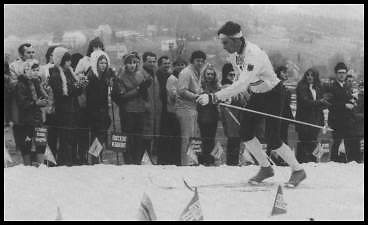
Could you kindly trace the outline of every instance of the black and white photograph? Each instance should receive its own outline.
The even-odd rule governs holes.
[[[364,4],[4,4],[4,221],[364,221]]]

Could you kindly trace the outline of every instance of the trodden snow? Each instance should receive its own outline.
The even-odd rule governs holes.
[[[55,220],[59,206],[62,220],[136,220],[140,202],[144,192],[148,195],[151,200],[158,220],[177,220],[193,196],[193,192],[186,188],[183,183],[183,178],[191,185],[201,185],[206,184],[244,182],[258,171],[258,166],[229,167],[231,166],[209,167],[143,166],[129,165],[120,166],[100,164],[93,166],[65,167],[26,167],[21,165],[4,169],[4,220]],[[290,175],[290,169],[286,167],[275,167],[275,176],[266,180],[276,185],[265,187],[207,187],[198,189],[201,208],[205,220],[360,220],[364,220],[364,164],[350,163],[344,164],[331,163],[313,163],[303,164],[307,174],[307,179],[294,189],[283,188],[283,197],[286,204],[287,213],[275,216],[270,216],[278,185],[287,181]],[[158,185],[176,188],[168,189],[159,188]]]

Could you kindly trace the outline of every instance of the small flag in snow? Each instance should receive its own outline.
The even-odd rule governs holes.
[[[197,188],[195,188],[194,195],[193,197],[187,206],[184,210],[180,217],[180,220],[183,221],[201,221],[203,220],[203,216],[199,200]]]
[[[281,185],[279,185],[278,188],[275,199],[271,214],[271,216],[281,214],[283,214],[287,212],[286,209],[286,204],[283,198],[283,194]]]
[[[100,142],[99,143],[97,136],[94,141],[90,147],[89,152],[89,154],[94,155],[92,156],[98,157],[103,148],[103,147]]]
[[[139,207],[137,219],[140,221],[152,221],[157,220],[153,207],[153,205],[150,199],[146,193],[144,193]]]
[[[55,220],[57,221],[61,221],[63,219],[61,213],[59,206],[57,208],[57,215]]]
[[[153,165],[153,164],[147,152],[146,150],[143,156],[141,161],[141,165]]]
[[[344,140],[342,140],[339,146],[338,150],[339,156],[341,153],[346,154]]]
[[[9,153],[7,147],[6,149],[5,141],[4,144],[4,161],[7,162],[13,162],[13,161]]]
[[[53,163],[56,165],[57,165],[55,158],[53,154],[48,145],[47,144],[46,149],[44,155],[44,159]]]
[[[186,153],[189,157],[190,161],[189,164],[192,165],[197,165],[198,163],[198,159],[197,155],[190,145],[188,148],[187,153]]]
[[[220,142],[217,142],[217,143],[212,152],[211,151],[211,155],[215,157],[215,159],[220,160],[221,160],[222,156],[223,156],[224,150],[222,147]]]

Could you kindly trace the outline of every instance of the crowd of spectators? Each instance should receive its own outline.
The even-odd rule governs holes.
[[[198,163],[207,166],[215,165],[216,158],[211,154],[216,144],[216,134],[219,122],[222,122],[226,139],[226,164],[234,166],[239,165],[241,142],[239,134],[239,123],[242,119],[242,111],[212,104],[201,106],[196,103],[197,97],[203,93],[213,93],[232,84],[236,75],[231,63],[224,64],[221,73],[212,65],[206,63],[206,54],[199,50],[193,52],[189,60],[179,57],[173,59],[165,55],[158,58],[154,52],[144,52],[141,56],[136,52],[129,53],[121,59],[121,65],[116,71],[112,66],[103,44],[98,37],[89,42],[86,57],[79,53],[71,55],[69,50],[61,46],[51,46],[45,54],[46,64],[42,66],[34,56],[36,52],[30,43],[21,44],[18,50],[19,58],[10,64],[4,60],[4,122],[6,127],[12,126],[16,149],[21,152],[24,165],[32,165],[32,161],[42,164],[45,146],[34,145],[35,128],[44,126],[48,129],[47,144],[56,158],[57,164],[69,166],[101,163],[102,158],[88,154],[89,147],[97,140],[103,149],[107,149],[108,131],[118,118],[111,118],[111,101],[118,107],[121,132],[127,136],[126,150],[123,154],[125,164],[140,164],[145,152],[160,165],[190,165],[190,156],[187,152],[191,137],[202,138],[201,151],[198,155]],[[354,77],[349,74],[347,66],[343,62],[336,64],[335,71],[336,77],[331,85],[321,84],[319,72],[314,68],[308,69],[296,86],[296,120],[322,126],[325,126],[323,110],[329,109],[328,125],[335,130],[332,133],[331,160],[337,162],[362,161],[360,142],[364,135],[364,87],[361,83],[357,94],[352,85]],[[296,155],[299,162],[304,163],[317,161],[313,152],[317,146],[320,129],[295,123],[298,138]],[[294,119],[290,106],[292,93],[283,85],[285,92],[283,117]],[[226,102],[236,106],[245,107],[252,93],[245,92]],[[287,81],[287,66],[282,66],[274,69],[281,82]],[[290,121],[283,121],[280,135],[287,144]],[[345,155],[340,158],[338,150],[343,140],[345,147]],[[279,165],[286,164],[280,158],[271,158]],[[265,127],[264,138],[272,131]]]

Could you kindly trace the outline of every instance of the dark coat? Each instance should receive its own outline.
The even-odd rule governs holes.
[[[54,68],[50,68],[50,77],[49,84],[52,89],[53,93],[55,109],[56,117],[59,125],[66,126],[74,126],[74,120],[72,115],[65,115],[68,114],[75,114],[75,118],[80,109],[79,105],[78,98],[82,93],[82,88],[76,85],[77,81],[71,73],[71,71],[69,70],[64,71],[67,82],[68,93],[67,97],[63,95],[62,82],[59,69],[56,67],[52,67]]]
[[[109,104],[108,103],[108,89],[111,83],[111,81],[115,76],[113,71],[110,68],[99,77],[98,78],[90,68],[87,73],[87,77],[89,82],[86,88],[86,109],[89,124],[94,124],[99,123],[98,127],[103,127],[101,128],[107,129],[111,122],[108,111]]]
[[[199,104],[197,105],[198,117],[198,123],[217,123],[217,122],[219,119],[219,112],[216,104],[215,104],[210,103],[204,106],[203,106]],[[204,93],[214,93],[220,89],[216,83],[209,84],[208,82],[202,82],[202,87],[204,91]]]
[[[351,97],[347,90],[343,87],[341,87],[339,83],[335,80],[334,80],[330,87],[329,87],[327,91],[330,95],[329,102],[332,104],[329,108],[328,123],[331,128],[342,131],[345,129],[348,124],[345,122],[346,118],[349,113],[349,109],[345,108],[345,104],[348,103]]]
[[[324,122],[323,109],[327,107],[319,101],[323,98],[322,87],[315,87],[316,93],[316,100],[313,99],[312,93],[309,89],[308,84],[303,83],[299,83],[296,89],[297,103],[297,109],[295,118],[297,120],[317,125],[323,126]],[[296,125],[296,131],[301,132],[305,131],[311,127],[303,125]]]
[[[36,105],[36,101],[39,99],[47,99],[47,95],[45,95],[45,91],[43,90],[39,80],[37,79],[29,79],[23,75],[18,76],[18,82],[15,88],[16,92],[16,102],[18,107],[19,119],[19,123],[23,125],[39,126],[42,125],[42,114],[41,107]]]
[[[286,92],[284,104],[284,108],[282,114],[283,117],[291,119],[294,119],[291,108],[290,103],[291,105],[291,91],[287,88],[285,86]]]

